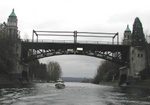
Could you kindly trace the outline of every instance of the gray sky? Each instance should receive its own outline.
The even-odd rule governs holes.
[[[61,76],[70,77],[88,77],[93,78],[96,73],[97,68],[100,64],[100,63],[102,60],[98,58],[84,56],[80,55],[81,56],[77,55],[60,55],[58,56],[50,57],[41,59],[40,61],[47,64],[48,62],[53,61],[57,61],[60,65],[62,69],[63,75]]]
[[[3,21],[7,22],[7,19],[11,12],[14,7],[15,11],[15,12],[18,18],[18,27],[21,32],[21,38],[31,38],[32,34],[32,30],[45,30],[60,31],[58,30],[72,31],[76,30],[78,31],[101,32],[119,32],[120,38],[121,40],[123,37],[123,33],[126,28],[127,24],[129,24],[131,30],[132,30],[132,26],[135,18],[139,17],[143,25],[144,33],[149,35],[150,31],[150,15],[149,0],[3,0],[2,2],[1,0],[0,13],[0,23],[5,22]],[[82,56],[83,57],[67,56],[58,56],[56,57],[52,57],[42,61],[52,60],[56,60],[60,62],[63,65],[61,65],[64,72],[64,76],[73,76],[73,74],[76,76],[91,76],[90,72],[91,73],[93,74],[96,72],[93,70],[90,71],[90,69],[95,69],[99,63],[100,61],[99,59],[86,57]],[[72,68],[69,67],[77,68],[79,69],[75,71],[68,71]],[[85,70],[85,68],[89,69],[87,73]],[[82,73],[81,72],[82,70],[86,72]],[[68,66],[63,66],[65,65],[70,65]]]
[[[7,19],[11,12],[14,7],[15,11],[15,12],[18,18],[18,27],[21,32],[21,36],[23,39],[26,34],[30,39],[31,37],[33,28],[35,30],[66,30],[73,31],[75,30],[80,31],[113,32],[119,32],[121,38],[127,24],[129,24],[131,29],[134,21],[135,17],[139,17],[141,21],[143,24],[144,31],[145,31],[149,33],[150,21],[150,15],[149,0],[3,0],[2,2],[1,0],[0,13],[0,22],[7,21]]]

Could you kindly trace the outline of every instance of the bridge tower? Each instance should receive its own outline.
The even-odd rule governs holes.
[[[123,44],[126,45],[131,45],[132,39],[132,35],[131,31],[129,27],[129,25],[127,25],[127,27],[125,31],[124,30],[124,35]]]
[[[120,73],[119,77],[120,75],[119,81],[119,85],[120,85],[129,81],[128,76],[129,78],[130,67],[130,63],[129,65],[130,59],[130,57],[127,64],[128,65],[124,65],[126,66],[120,68]],[[124,45],[131,45],[132,43],[132,35],[131,31],[129,27],[129,26],[128,24],[124,32],[123,46]],[[130,52],[127,53],[129,53],[129,57],[130,56]]]
[[[130,49],[130,55],[129,53],[130,57],[129,55],[130,60],[128,61],[130,61],[129,64],[129,71],[128,76],[132,79],[130,80],[140,79],[140,75],[139,77],[140,71],[141,71],[147,68],[148,60],[147,61],[148,56],[147,55],[147,51],[145,39],[145,34],[144,36],[142,24],[139,19],[140,18],[136,17],[133,25],[132,37],[132,41]]]
[[[21,79],[23,75],[23,74],[25,71],[27,75],[28,70],[29,66],[28,68],[27,64],[23,64],[20,62],[21,54],[21,41],[19,37],[18,28],[18,20],[16,15],[14,11],[14,8],[8,18],[7,23],[7,33],[5,37],[5,38],[9,40],[8,43],[9,50],[11,54],[11,57],[7,58],[11,61],[11,65],[12,65],[9,72],[10,72],[12,79],[16,80],[17,79]]]
[[[7,23],[7,27],[8,25],[7,29],[8,33],[6,37],[8,37],[12,39],[14,39],[18,38],[18,29],[17,24],[18,20],[16,15],[14,11],[14,8],[8,18]]]
[[[133,29],[132,34],[129,28],[129,27],[128,25],[125,31],[124,30],[124,35],[123,44],[128,45],[130,45],[129,56],[129,61],[125,67],[120,68],[120,83],[127,82],[132,83],[138,80],[140,80],[140,71],[141,71],[147,68],[148,61],[147,58],[148,58],[146,50],[146,44],[144,39],[145,39],[143,31],[142,25],[139,19],[140,18],[136,18],[133,25]]]

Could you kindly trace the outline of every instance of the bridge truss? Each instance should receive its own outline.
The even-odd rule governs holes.
[[[108,39],[109,39],[113,40],[111,42],[111,44],[119,44],[119,35],[118,31],[117,33],[113,33],[97,32],[86,32],[70,31],[37,31],[33,30],[32,38],[32,42],[42,42],[40,41],[44,42],[49,41],[47,42],[51,41],[55,41],[59,42],[63,41],[59,39],[59,37],[63,37],[67,38],[69,37],[73,37],[73,40],[72,41],[68,40],[62,40],[65,42],[71,42],[75,44],[77,43],[84,42],[85,42],[85,41],[79,40],[77,39],[80,38],[85,38],[85,39],[89,38],[93,38],[98,39],[96,38],[100,38],[102,39],[94,42],[100,43],[104,43],[104,41],[101,41],[105,39],[103,38]],[[48,40],[41,39],[43,40],[39,39],[39,37],[57,37],[57,41],[56,39],[54,40],[49,40],[47,39]],[[92,41],[88,41],[86,40],[86,44],[87,43]]]
[[[88,32],[81,32],[73,31],[75,32],[65,31],[33,31],[32,42],[22,42],[22,47],[21,60],[26,63],[31,61],[34,60],[46,57],[60,55],[64,55],[73,54],[90,56],[100,58],[114,62],[121,65],[125,65],[128,60],[129,52],[129,46],[125,45],[120,45],[119,42],[119,38],[118,33],[106,33]],[[112,43],[103,44],[98,42],[94,43],[91,43],[87,41],[83,42],[77,40],[77,37],[95,37],[93,38],[101,37],[112,38]],[[40,36],[53,36],[73,37],[74,40],[72,42],[64,41],[63,42],[54,40],[52,42],[48,41],[49,42],[43,41],[39,41],[38,37]],[[117,43],[114,42],[114,40],[117,36]],[[97,36],[101,34],[106,35],[104,36]],[[36,35],[36,41],[34,38],[35,36],[33,35]]]

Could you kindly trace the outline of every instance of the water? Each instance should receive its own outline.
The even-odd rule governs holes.
[[[44,83],[39,83],[32,87],[8,88],[1,88],[0,91],[0,105],[150,105],[150,89],[140,88],[124,88],[118,87],[97,85],[85,83],[65,83],[67,88],[63,89],[56,89],[54,85],[56,84]]]

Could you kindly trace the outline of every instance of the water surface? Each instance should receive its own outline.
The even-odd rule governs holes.
[[[57,89],[55,88],[55,84],[49,83],[39,83],[32,87],[8,88],[1,88],[0,91],[0,105],[150,105],[150,89],[142,88],[126,88],[110,86],[97,85],[86,83],[65,83],[67,88],[63,89]]]

